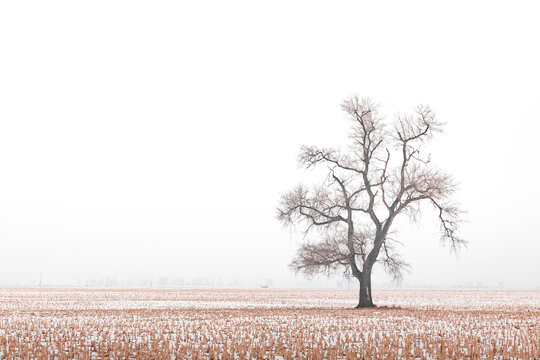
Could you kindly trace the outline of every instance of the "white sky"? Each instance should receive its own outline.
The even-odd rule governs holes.
[[[214,278],[251,285],[271,277],[275,286],[310,286],[302,277],[296,277],[286,268],[302,236],[284,230],[274,217],[280,194],[301,181],[312,183],[313,175],[296,167],[296,158],[300,144],[337,145],[346,142],[347,125],[337,105],[354,92],[385,104],[390,120],[396,111],[407,111],[419,103],[430,104],[448,127],[433,145],[434,162],[455,175],[461,186],[456,198],[468,212],[462,235],[471,242],[458,259],[438,244],[437,224],[429,214],[419,226],[402,226],[401,240],[408,245],[402,252],[413,267],[404,284],[444,286],[480,282],[508,287],[538,287],[540,271],[539,186],[540,83],[539,10],[534,2],[337,1],[331,2],[301,1],[146,1],[16,1],[0,2],[0,284],[35,284],[42,272],[45,284],[83,284],[92,279],[115,276],[120,280],[155,277]],[[380,270],[374,286],[389,281]]]

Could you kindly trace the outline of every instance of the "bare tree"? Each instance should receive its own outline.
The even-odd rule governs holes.
[[[442,241],[450,245],[451,249],[456,250],[466,242],[457,235],[461,210],[450,199],[456,188],[452,177],[433,166],[429,156],[424,156],[424,147],[434,134],[440,132],[442,124],[436,121],[433,111],[428,106],[418,106],[411,115],[398,115],[393,124],[387,124],[379,114],[377,105],[368,99],[360,99],[356,95],[344,101],[341,106],[352,123],[351,142],[345,151],[335,148],[322,148],[311,146],[303,146],[298,159],[301,166],[308,168],[322,165],[328,168],[328,176],[322,184],[310,189],[302,185],[297,186],[282,196],[277,218],[286,225],[303,224],[305,236],[314,231],[321,236],[314,242],[307,242],[301,246],[290,266],[293,270],[310,275],[321,273],[330,274],[340,271],[359,280],[360,289],[358,307],[373,307],[371,277],[374,264],[379,261],[394,279],[401,280],[407,265],[396,251],[397,241],[391,235],[392,224],[399,214],[416,221],[421,216],[421,203],[429,203],[438,215]]]

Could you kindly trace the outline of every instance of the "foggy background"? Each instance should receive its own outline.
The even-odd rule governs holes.
[[[155,2],[130,1],[21,1],[0,3],[0,285],[150,286],[352,286],[339,278],[309,281],[290,272],[287,266],[303,236],[282,228],[275,216],[280,194],[301,181],[307,184],[319,181],[311,172],[297,169],[296,159],[301,143],[335,147],[347,142],[348,124],[338,107],[343,98],[356,93],[382,103],[388,119],[421,103],[430,105],[447,129],[431,143],[434,163],[454,175],[461,187],[455,197],[467,212],[461,234],[470,244],[457,258],[439,244],[438,223],[429,211],[418,225],[401,224],[399,239],[407,245],[401,250],[412,268],[401,287],[540,288],[540,230],[538,224],[540,160],[539,141],[540,59],[538,10],[533,2],[389,2],[241,1]],[[374,287],[395,286],[381,269],[375,269]]]

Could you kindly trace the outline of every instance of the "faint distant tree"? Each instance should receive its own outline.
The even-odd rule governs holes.
[[[277,217],[285,225],[302,225],[306,236],[313,231],[321,235],[314,241],[308,241],[301,246],[290,265],[293,270],[312,276],[321,273],[329,275],[337,271],[344,271],[345,275],[355,277],[359,282],[359,302],[357,307],[373,307],[371,276],[374,264],[379,261],[394,279],[400,281],[407,266],[396,251],[397,240],[390,236],[392,225],[398,216],[403,215],[416,222],[421,216],[421,203],[429,203],[437,213],[443,242],[449,244],[454,251],[466,243],[457,233],[461,211],[451,198],[455,190],[455,184],[451,176],[431,165],[430,156],[424,154],[425,146],[435,133],[441,132],[442,124],[436,121],[433,111],[428,106],[417,106],[411,115],[397,115],[392,124],[387,124],[379,114],[377,105],[368,99],[360,99],[355,96],[344,101],[341,106],[352,123],[349,146],[345,149],[302,146],[298,159],[301,166],[309,168],[321,165],[329,169],[326,178],[320,185],[310,188],[300,185],[282,195]]]
[[[169,280],[167,276],[163,276],[158,279],[158,283],[160,287],[166,287],[168,284]]]

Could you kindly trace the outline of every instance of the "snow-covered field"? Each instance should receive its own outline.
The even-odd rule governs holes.
[[[0,359],[235,359],[425,359],[457,358],[486,359],[540,359],[540,291],[520,291],[380,290],[373,293],[378,309],[353,310],[358,293],[351,290],[283,290],[271,289],[235,290],[210,290],[192,289],[172,290],[100,289],[0,288]]]

